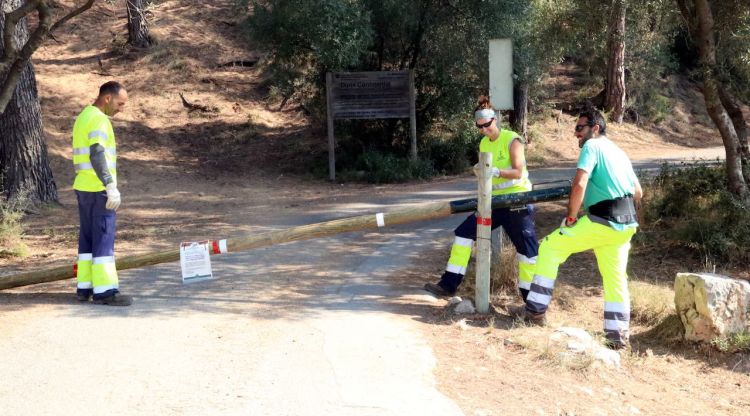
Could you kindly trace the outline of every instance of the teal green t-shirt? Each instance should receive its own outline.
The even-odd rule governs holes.
[[[604,136],[587,140],[582,149],[578,161],[577,168],[585,171],[589,174],[589,178],[584,197],[583,205],[587,209],[592,205],[604,200],[613,199],[627,195],[634,195],[637,179],[630,160],[622,150],[610,140]],[[636,226],[636,223],[626,225],[609,222],[612,227],[619,230]]]

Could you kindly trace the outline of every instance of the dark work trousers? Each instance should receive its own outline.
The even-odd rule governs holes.
[[[535,207],[529,204],[525,206],[510,208],[498,208],[492,210],[492,229],[502,226],[517,250],[519,265],[519,289],[524,300],[527,296],[533,276],[533,272],[539,246],[535,233],[534,214]],[[452,267],[450,262],[456,260],[449,260],[448,268],[455,271],[446,270],[438,284],[449,293],[455,293],[464,278],[466,264],[458,264],[464,267]],[[472,214],[453,231],[458,239],[466,239],[476,241],[477,224],[476,219],[476,214]],[[461,263],[468,263],[468,256],[456,256],[464,258],[457,260]]]
[[[78,283],[77,294],[82,295],[89,295],[93,293],[94,299],[100,299],[118,293],[118,280],[114,262],[114,246],[116,230],[116,211],[104,208],[107,200],[106,192],[86,192],[76,190],[80,221],[78,251],[79,255],[78,268]]]

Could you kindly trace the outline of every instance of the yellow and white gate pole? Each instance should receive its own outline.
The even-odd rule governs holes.
[[[405,208],[311,224],[279,230],[268,231],[247,236],[222,240],[211,240],[209,246],[209,254],[214,255],[242,251],[289,242],[325,237],[346,232],[378,229],[389,226],[444,217],[458,213],[475,211],[477,207],[477,198],[440,202],[430,202]],[[68,264],[44,270],[33,271],[12,275],[0,275],[0,290],[22,286],[71,278],[75,277],[74,261]],[[570,185],[566,185],[520,193],[495,196],[487,200],[491,202],[493,208],[509,207],[531,203],[564,199],[570,194]],[[169,250],[146,254],[120,257],[116,258],[117,270],[123,270],[180,260],[180,248]],[[488,233],[485,238],[490,238]]]

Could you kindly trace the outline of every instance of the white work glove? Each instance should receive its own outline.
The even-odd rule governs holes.
[[[560,228],[568,227],[571,227],[575,225],[577,221],[577,218],[567,217],[565,217],[562,221]]]
[[[110,182],[106,187],[107,201],[104,207],[109,210],[117,210],[120,205],[121,201],[120,193],[117,188],[116,182]]]
[[[491,169],[491,176],[496,177],[500,177],[500,170],[496,167],[493,166]],[[473,171],[475,175],[475,176],[479,177],[481,172],[481,169],[479,164],[475,164],[473,167]]]

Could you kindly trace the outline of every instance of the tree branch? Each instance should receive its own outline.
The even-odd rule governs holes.
[[[50,33],[72,18],[91,8],[95,0],[88,0],[85,4],[69,13],[55,23],[51,25],[51,13],[48,0],[29,0],[17,9],[6,14],[3,31],[3,55],[0,59],[0,78],[3,82],[0,86],[0,115],[4,112],[11,99],[22,72],[33,54],[51,34]],[[35,10],[39,15],[39,24],[20,50],[14,41],[13,36],[20,20]]]
[[[4,72],[12,63],[17,57],[18,53],[18,48],[13,40],[13,36],[16,29],[17,24],[23,17],[39,7],[40,0],[29,0],[17,9],[5,14],[5,21],[3,31],[4,55],[0,63],[0,73]]]
[[[49,32],[54,32],[57,28],[65,23],[69,20],[73,18],[91,8],[96,0],[88,0],[87,2],[77,9],[74,10],[53,24],[49,30]]]

